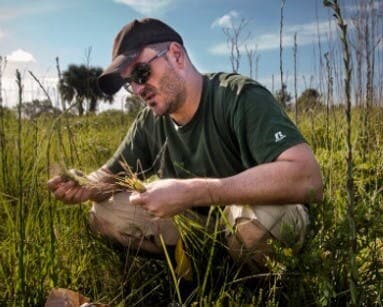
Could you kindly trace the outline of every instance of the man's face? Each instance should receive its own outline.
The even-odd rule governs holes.
[[[162,56],[157,58],[150,63],[150,76],[144,84],[139,84],[133,81],[131,83],[131,88],[134,94],[141,96],[154,113],[156,115],[170,115],[176,112],[184,104],[186,97],[186,90],[185,81],[179,74],[173,66],[167,55],[172,56],[170,50]],[[137,63],[146,63],[155,56],[157,52],[146,47],[140,54],[138,58],[126,68],[122,75],[123,79],[129,77]]]

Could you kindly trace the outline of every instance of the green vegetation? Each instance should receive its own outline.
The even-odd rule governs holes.
[[[381,223],[383,212],[383,108],[371,109],[369,113],[369,130],[365,130],[363,109],[353,108],[352,113],[352,131],[354,182],[354,219],[356,234],[356,244],[351,255],[349,218],[347,211],[347,169],[345,137],[346,133],[346,120],[341,108],[332,108],[329,112],[317,106],[315,112],[300,113],[299,127],[312,147],[321,165],[325,184],[325,197],[323,203],[310,206],[312,225],[302,252],[295,256],[289,248],[276,245],[277,258],[269,263],[271,273],[266,275],[238,274],[239,268],[232,263],[219,239],[222,235],[213,224],[211,234],[204,233],[195,225],[179,219],[179,225],[193,229],[192,234],[184,238],[186,252],[193,261],[193,281],[187,284],[191,290],[187,296],[183,294],[184,282],[179,286],[174,284],[172,272],[166,259],[153,259],[121,247],[96,236],[88,229],[87,218],[89,204],[65,205],[55,200],[46,190],[46,181],[63,167],[80,169],[87,172],[103,164],[119,144],[132,120],[131,116],[118,112],[109,112],[81,117],[48,115],[19,121],[14,113],[1,109],[0,127],[0,305],[21,306],[41,306],[52,287],[71,288],[97,301],[117,305],[165,305],[171,301],[178,302],[180,295],[184,303],[206,306],[237,305],[245,304],[274,306],[319,305],[343,306],[352,301],[352,291],[358,291],[358,301],[367,305],[381,305],[383,292],[383,228]],[[357,289],[350,287],[350,273],[355,276]],[[171,259],[173,252],[169,248],[168,253]],[[355,256],[355,264],[349,260]]]
[[[97,78],[102,72],[102,68],[96,67],[88,67],[85,65],[76,65],[72,64],[67,67],[69,68],[65,71],[60,79],[59,86],[60,93],[63,101],[69,102],[71,104],[75,102],[79,116],[84,115],[84,102],[88,102],[87,109],[88,113],[93,113],[96,111],[97,105],[101,100],[111,103],[113,99],[113,97],[103,93],[98,86],[97,82]],[[63,109],[65,109],[65,104],[63,104]]]
[[[70,168],[80,169],[86,173],[99,167],[112,155],[133,120],[133,116],[117,111],[107,111],[98,115],[93,114],[99,101],[111,101],[95,88],[95,77],[102,71],[83,66],[72,66],[61,76],[57,59],[62,110],[53,109],[51,100],[23,103],[21,79],[19,71],[17,77],[20,98],[16,110],[12,111],[4,107],[0,89],[0,306],[42,306],[50,290],[55,287],[69,288],[91,298],[93,302],[101,302],[116,306],[167,306],[171,301],[173,306],[185,305],[202,306],[383,306],[383,158],[383,127],[382,74],[373,69],[381,66],[381,18],[372,1],[361,1],[351,18],[355,31],[348,32],[337,1],[324,0],[323,4],[330,8],[337,22],[342,53],[336,42],[332,42],[328,51],[323,54],[327,65],[322,63],[318,90],[309,85],[298,99],[296,85],[294,103],[290,116],[294,118],[320,162],[325,184],[324,201],[310,206],[311,227],[302,251],[295,256],[293,249],[274,243],[276,257],[268,262],[269,274],[253,274],[234,264],[228,255],[215,216],[220,214],[219,209],[210,210],[210,232],[203,231],[199,224],[180,216],[175,217],[182,238],[185,254],[193,269],[191,281],[179,280],[180,269],[174,261],[175,253],[170,247],[166,251],[166,257],[155,259],[136,251],[127,249],[96,235],[90,231],[87,219],[90,204],[65,205],[55,200],[45,187],[48,178]],[[281,89],[274,94],[282,105],[289,109],[292,96],[283,82],[282,40],[280,50]],[[232,50],[238,50],[240,33],[245,24],[243,20],[238,26],[233,25],[234,32],[224,31]],[[140,99],[129,96],[125,104],[130,114],[135,114],[142,107]],[[230,59],[234,71],[238,71],[240,54],[232,53]],[[280,34],[282,38],[284,1],[282,1]],[[248,53],[251,74],[253,53]],[[0,81],[4,66],[0,55]],[[87,111],[84,117],[74,116],[76,107],[79,115]],[[336,70],[343,62],[344,72]],[[319,42],[320,60],[323,56]],[[293,55],[296,62],[297,45]],[[344,105],[336,105],[337,99]],[[179,257],[184,256],[178,249]]]

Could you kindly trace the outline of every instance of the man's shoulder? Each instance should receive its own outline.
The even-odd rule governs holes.
[[[251,101],[252,104],[262,101],[275,101],[274,97],[270,91],[264,86],[258,82],[246,76],[234,73],[217,72],[219,73],[209,73],[204,75],[207,81],[207,91],[211,93],[211,97],[219,100],[230,101],[237,103],[244,101]]]
[[[209,73],[205,74],[206,77],[213,89],[218,90],[225,91],[229,91],[236,95],[238,95],[242,92],[247,88],[252,87],[252,88],[267,89],[258,82],[246,76],[236,73],[217,72],[215,73]]]

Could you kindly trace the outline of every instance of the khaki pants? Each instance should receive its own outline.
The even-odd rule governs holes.
[[[155,218],[146,211],[140,207],[129,204],[129,192],[123,192],[117,194],[105,201],[98,203],[94,203],[90,212],[91,216],[91,223],[94,229],[100,233],[118,241],[122,244],[126,246],[133,240],[139,240],[148,239],[155,243],[158,247],[161,247],[159,237],[161,233],[164,240],[167,245],[175,245],[179,235],[172,218]],[[226,229],[227,236],[234,233],[238,222],[246,220],[262,228],[273,237],[287,245],[298,247],[302,245],[309,222],[307,210],[303,205],[297,204],[292,205],[256,205],[252,206],[244,205],[234,205],[226,206],[223,211],[225,216],[223,225]],[[247,235],[242,234],[242,238]]]

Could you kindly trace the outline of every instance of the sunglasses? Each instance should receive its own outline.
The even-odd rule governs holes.
[[[150,63],[154,61],[155,59],[159,58],[167,53],[168,49],[168,48],[165,49],[159,52],[149,60],[146,62],[140,62],[135,64],[132,71],[130,76],[124,79],[126,83],[123,85],[126,90],[130,93],[133,93],[133,91],[131,83],[133,82],[137,84],[142,85],[146,83],[150,77],[151,73]]]

